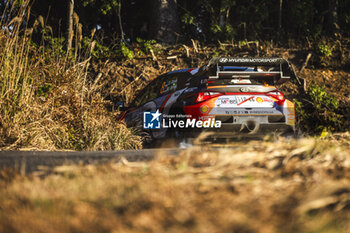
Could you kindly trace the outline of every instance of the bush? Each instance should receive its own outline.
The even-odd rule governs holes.
[[[157,43],[156,42],[155,40],[144,40],[140,38],[137,38],[136,40],[141,49],[140,52],[142,54],[149,54],[153,49],[153,45]]]
[[[296,107],[297,114],[298,118],[298,123],[304,131],[305,130],[311,133],[319,133],[324,130],[333,131],[339,131],[344,130],[343,116],[340,114],[339,107],[339,103],[337,99],[331,94],[327,92],[324,85],[319,85],[313,82],[309,87],[305,96],[300,100],[294,100]]]

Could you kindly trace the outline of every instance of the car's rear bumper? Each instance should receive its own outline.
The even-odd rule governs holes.
[[[209,133],[209,137],[222,138],[233,138],[239,136],[250,136],[265,135],[271,133],[289,133],[293,134],[296,128],[292,125],[288,125],[284,123],[259,124],[253,125],[249,123],[247,124],[222,124],[220,128],[212,128],[200,129],[196,128],[192,129],[183,129],[181,134],[185,137],[193,138],[197,136],[202,133],[207,132]]]

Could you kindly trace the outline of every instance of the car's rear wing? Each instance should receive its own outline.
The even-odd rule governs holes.
[[[215,79],[228,78],[235,79],[233,78],[244,79],[268,79],[272,81],[277,84],[279,84],[289,80],[292,78],[296,78],[294,71],[287,60],[282,58],[255,58],[222,57],[211,59],[208,64],[204,68],[205,70],[210,71],[209,79]],[[249,69],[238,69],[241,67],[254,67]],[[234,67],[231,71],[228,67]]]

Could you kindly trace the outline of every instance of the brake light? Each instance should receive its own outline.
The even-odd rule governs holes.
[[[285,99],[284,95],[280,92],[276,90],[274,91],[273,91],[266,93],[266,95],[272,97],[277,104],[279,105],[283,105],[283,104],[285,100]]]
[[[200,102],[216,97],[222,95],[222,93],[218,92],[199,92],[197,97],[196,102]]]

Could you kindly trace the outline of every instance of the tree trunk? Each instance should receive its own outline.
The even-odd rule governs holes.
[[[120,30],[121,36],[122,41],[125,42],[124,34],[123,25],[122,27],[121,11],[122,3],[120,0],[117,8],[117,13],[119,26]]]
[[[66,34],[67,46],[67,52],[69,52],[70,51],[72,47],[73,33],[73,22],[74,4],[74,0],[66,0],[68,1],[67,12],[67,30]]]
[[[278,32],[281,33],[282,25],[282,14],[283,4],[283,0],[280,0],[279,3],[279,13],[278,28]]]
[[[177,37],[176,32],[178,32],[179,25],[178,24],[178,17],[176,5],[176,0],[153,0],[153,7],[154,11],[152,13],[151,37],[154,38],[160,42],[167,44],[172,44],[176,43]]]
[[[339,32],[340,28],[338,24],[338,3],[339,5],[338,0],[329,0],[329,6],[328,23],[328,31],[329,35],[334,36],[336,36]]]

